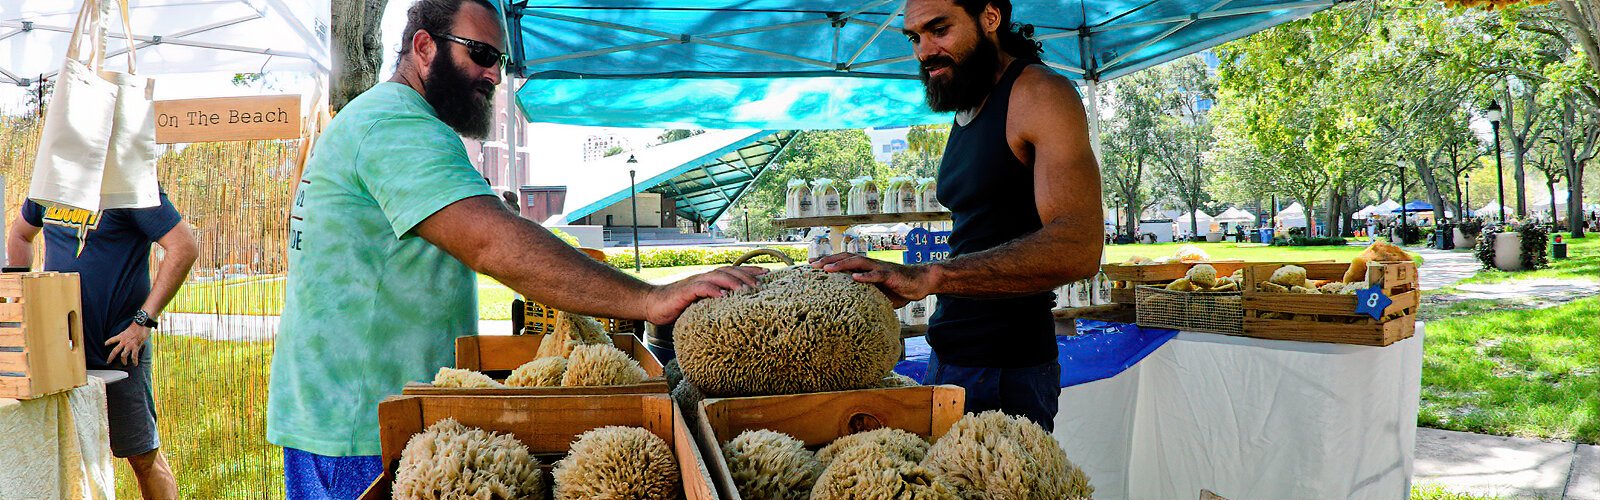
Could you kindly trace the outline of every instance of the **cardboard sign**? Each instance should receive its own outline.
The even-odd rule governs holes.
[[[903,259],[904,264],[914,264],[946,260],[952,251],[948,243],[950,231],[931,232],[922,228],[915,228],[908,233],[905,240],[906,246]]]
[[[279,95],[157,101],[155,105],[156,119],[156,142],[163,144],[247,140],[295,139],[301,136],[301,99],[299,95]]]

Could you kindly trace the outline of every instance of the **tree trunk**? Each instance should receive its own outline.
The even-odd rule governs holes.
[[[1584,162],[1577,161],[1570,164],[1568,185],[1569,197],[1568,201],[1569,207],[1569,222],[1572,238],[1585,238],[1585,232],[1583,224],[1583,178]]]
[[[1444,203],[1437,183],[1433,172],[1424,158],[1417,158],[1412,160],[1417,169],[1421,180],[1426,190],[1426,194],[1435,214],[1435,221],[1440,221],[1444,219]]]
[[[1341,234],[1344,226],[1339,219],[1340,219],[1344,211],[1344,197],[1341,191],[1335,190],[1330,193],[1329,204],[1329,210],[1327,211],[1324,229],[1325,236],[1337,236]]]
[[[383,50],[380,39],[380,26],[387,0],[331,0],[331,55],[334,62],[330,85],[330,109],[336,112],[351,100],[377,83]]]
[[[1559,221],[1557,206],[1560,204],[1555,199],[1555,182],[1552,180],[1547,180],[1547,187],[1550,197],[1551,202],[1550,213],[1552,217],[1551,223],[1553,228]],[[1568,220],[1568,225],[1571,226],[1573,220],[1569,215]]]

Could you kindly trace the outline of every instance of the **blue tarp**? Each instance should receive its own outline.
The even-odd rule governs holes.
[[[603,126],[788,129],[864,128],[945,122],[950,117],[927,111],[910,44],[899,32],[904,0],[515,0],[508,11],[514,72],[529,80],[517,92],[524,114],[534,121]],[[1073,79],[1105,81],[1326,9],[1338,0],[1014,0],[1014,21],[1033,24],[1047,64]]]
[[[1177,335],[1177,330],[1143,328],[1130,324],[1083,320],[1077,320],[1078,336],[1057,336],[1058,360],[1062,366],[1060,387],[1068,387],[1111,377],[1136,364],[1146,356]],[[896,372],[919,381],[923,380],[931,351],[924,336],[906,340],[906,356],[895,368]]]

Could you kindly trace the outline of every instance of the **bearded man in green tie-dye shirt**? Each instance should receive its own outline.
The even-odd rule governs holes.
[[[494,7],[486,0],[420,0],[410,8],[396,75],[353,99],[330,123],[313,152],[293,201],[286,305],[272,363],[267,434],[270,442],[284,447],[289,498],[355,497],[381,470],[377,404],[409,381],[428,380],[439,367],[453,364],[453,338],[477,333],[477,273],[487,274],[537,302],[583,314],[671,323],[692,301],[755,283],[759,268],[724,268],[666,286],[649,285],[583,255],[537,224],[512,214],[471,165],[459,136],[482,138],[489,130],[493,96],[504,60],[504,27]]]

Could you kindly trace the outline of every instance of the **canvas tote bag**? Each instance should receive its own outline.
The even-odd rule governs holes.
[[[84,209],[94,212],[115,208],[142,208],[160,205],[155,169],[156,163],[153,82],[137,75],[126,0],[84,0],[48,110],[28,196],[41,204]],[[105,67],[107,20],[112,18],[112,4],[118,5],[127,44],[128,73],[109,71]],[[91,45],[86,56],[83,45]]]

